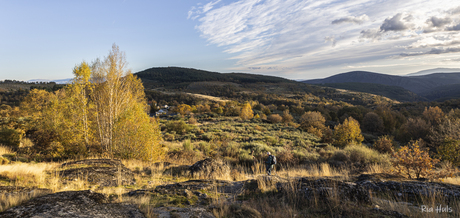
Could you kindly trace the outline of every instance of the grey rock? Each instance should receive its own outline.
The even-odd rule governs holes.
[[[70,191],[51,194],[46,195],[32,199],[21,205],[9,209],[1,213],[0,212],[0,217],[23,218],[31,218],[66,217],[85,218],[94,217],[101,218],[105,217],[124,218],[144,218],[145,216],[139,211],[135,205],[123,204],[115,204],[107,203],[107,198],[102,194],[89,191]]]

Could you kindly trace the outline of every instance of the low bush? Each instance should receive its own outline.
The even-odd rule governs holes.
[[[199,143],[198,147],[201,152],[205,155],[208,156],[210,154],[211,150],[211,145],[210,147],[209,143],[203,141]]]
[[[183,144],[183,150],[189,152],[189,151],[193,151],[194,147],[193,144],[192,144],[190,139],[186,139],[183,143],[182,146]]]
[[[374,142],[373,147],[373,148],[381,153],[392,153],[393,151],[393,141],[391,137],[386,135],[380,137]]]
[[[377,151],[367,147],[368,146],[362,145],[351,144],[344,148],[344,150],[348,156],[350,161],[349,162],[362,164],[366,166],[372,164],[378,164],[384,166],[390,166],[391,164],[389,155],[385,154],[382,154]]]
[[[278,114],[272,114],[268,116],[267,119],[269,121],[272,123],[279,123],[284,119]]]
[[[348,154],[343,150],[338,150],[334,152],[330,160],[331,161],[344,162],[348,162],[350,161],[349,158]]]
[[[174,131],[175,133],[180,134],[182,135],[187,133],[193,129],[194,128],[193,125],[189,125],[184,122],[186,121],[180,120],[176,121],[170,121],[166,122],[165,127],[167,132],[171,132],[170,133]]]

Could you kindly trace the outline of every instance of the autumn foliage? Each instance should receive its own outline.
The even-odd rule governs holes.
[[[326,120],[323,115],[319,112],[313,111],[308,111],[310,112],[306,112],[301,116],[300,121],[300,128],[307,132],[315,135],[321,138],[323,137],[323,134],[327,129],[324,123],[325,123]]]
[[[242,109],[240,114],[240,118],[244,120],[252,119],[254,115],[254,113],[250,104],[249,103],[245,103]]]
[[[434,159],[429,156],[428,152],[420,149],[421,140],[410,142],[407,146],[401,147],[397,152],[393,153],[393,158],[392,164],[396,171],[396,173],[407,176],[409,178],[417,178],[426,177],[430,175],[435,164],[439,162],[439,159]]]
[[[349,144],[353,143],[360,144],[364,139],[364,137],[362,136],[360,127],[359,122],[352,118],[352,117],[348,117],[342,124],[337,125],[334,129],[335,129],[333,136],[334,142],[333,142],[336,146],[340,147],[344,147]]]
[[[109,55],[102,61],[96,61],[91,66],[85,62],[75,67],[73,72],[75,77],[68,86],[53,93],[42,90],[33,90],[25,99],[21,106],[36,122],[31,134],[32,139],[41,152],[48,154],[55,158],[87,155],[91,152],[97,152],[105,156],[123,158],[129,158],[151,160],[158,158],[162,153],[159,143],[161,139],[158,121],[149,117],[148,113],[149,109],[141,80],[132,74],[126,67],[127,63],[124,57],[124,53],[118,50],[118,46],[114,45]]]

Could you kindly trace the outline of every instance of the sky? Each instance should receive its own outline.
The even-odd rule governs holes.
[[[40,79],[58,80],[72,77],[72,69],[83,61],[89,62],[107,55],[114,43],[125,53],[130,68],[134,73],[153,67],[177,66],[225,73],[230,72],[239,72],[278,76],[290,79],[306,79],[321,78],[350,71],[362,70],[393,75],[403,75],[433,68],[460,68],[460,1],[454,0],[264,0],[144,0],[48,1],[0,0],[0,80],[7,79],[23,80]]]

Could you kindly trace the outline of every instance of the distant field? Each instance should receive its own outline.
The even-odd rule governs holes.
[[[206,95],[199,94],[187,93],[187,94],[200,98],[208,99],[209,100],[219,102],[226,102],[230,100],[224,100],[218,97],[217,97]]]

